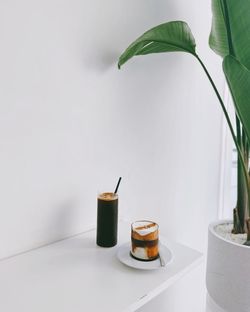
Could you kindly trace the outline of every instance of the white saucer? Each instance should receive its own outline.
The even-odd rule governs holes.
[[[130,255],[131,244],[132,243],[128,242],[119,247],[117,254],[118,259],[124,264],[130,267],[143,270],[152,270],[156,269],[163,268],[170,264],[173,258],[172,252],[166,246],[161,244],[159,247],[160,253],[165,263],[165,266],[163,267],[161,265],[159,258],[155,260],[149,261],[143,261],[137,260]]]

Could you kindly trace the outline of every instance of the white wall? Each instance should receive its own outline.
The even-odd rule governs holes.
[[[125,1],[117,0],[105,1],[53,0],[33,1],[1,0],[0,8],[0,178],[0,258],[8,256],[82,231],[96,220],[96,194],[100,189],[113,190],[119,175],[123,176],[120,192],[120,209],[122,214],[133,218],[155,218],[160,224],[162,233],[197,248],[203,249],[206,238],[206,224],[216,217],[220,166],[221,122],[221,113],[218,102],[201,68],[192,56],[180,54],[157,55],[134,59],[118,72],[116,64],[119,56],[129,43],[148,28],[171,19],[184,19],[188,21],[197,39],[200,53],[218,82],[222,91],[223,83],[219,59],[207,48],[207,39],[210,27],[210,1],[130,0]]]

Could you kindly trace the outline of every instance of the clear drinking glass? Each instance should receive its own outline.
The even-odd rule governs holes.
[[[146,261],[150,261],[158,258],[159,254],[159,249],[158,245],[159,239],[159,228],[158,224],[152,221],[142,220],[140,221],[136,221],[131,224],[131,255],[138,260]]]

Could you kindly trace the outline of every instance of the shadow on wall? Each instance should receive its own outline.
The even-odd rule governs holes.
[[[157,1],[157,6],[154,0],[146,1],[142,0],[136,1],[130,0],[128,1],[112,3],[112,9],[107,6],[106,2],[100,1],[93,3],[91,19],[87,21],[89,27],[98,29],[95,36],[91,36],[91,38],[79,38],[80,41],[83,41],[82,48],[84,51],[83,67],[94,70],[98,72],[103,72],[117,64],[118,58],[124,49],[135,37],[140,35],[142,31],[144,31],[158,24],[165,22],[177,14],[177,6],[174,1],[166,0]],[[96,23],[98,20],[98,28]]]

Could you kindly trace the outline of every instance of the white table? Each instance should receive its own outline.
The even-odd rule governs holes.
[[[154,311],[161,312],[184,312],[227,312],[216,305],[208,295],[205,284],[206,267],[206,263],[204,260],[200,265],[194,268],[174,283],[166,290],[161,294],[154,298],[149,302],[142,307],[137,310],[137,312],[150,312]]]
[[[80,235],[7,259],[0,262],[0,311],[7,312],[15,312],[19,311],[28,312],[90,312],[95,311],[124,312],[135,311],[175,283],[178,279],[201,263],[202,257],[199,252],[174,242],[167,242],[162,239],[162,243],[167,243],[174,255],[173,262],[168,266],[152,271],[137,270],[126,266],[117,259],[116,254],[118,246],[130,240],[130,225],[122,222],[119,226],[119,244],[112,248],[102,248],[95,245],[95,230],[89,231]]]

